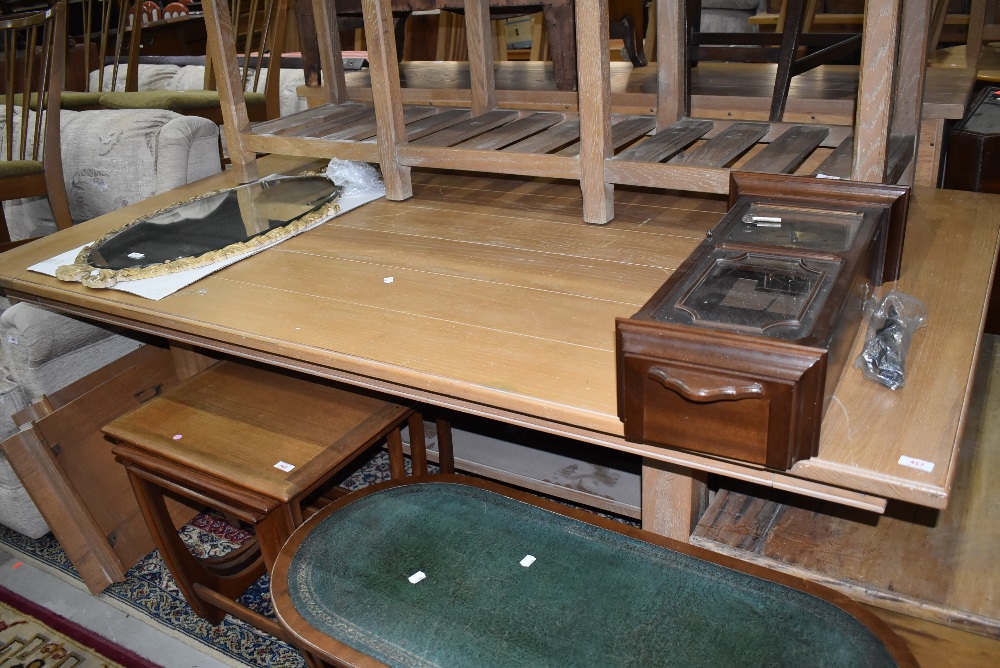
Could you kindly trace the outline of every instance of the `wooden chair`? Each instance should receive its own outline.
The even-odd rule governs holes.
[[[238,76],[250,121],[259,121],[277,118],[280,114],[280,56],[283,46],[287,0],[232,0],[228,5],[231,16],[237,17],[231,37],[238,64]],[[217,89],[217,68],[212,53],[206,54],[204,88],[200,90],[161,90],[137,91],[139,57],[128,57],[128,74],[124,90],[99,93],[97,106],[116,109],[164,109],[185,115],[199,116],[220,124],[224,123],[220,107],[220,98]],[[138,54],[137,45],[141,40],[135,27],[130,30],[130,54]],[[101,45],[107,40],[102,33]]]
[[[272,567],[278,551],[296,527],[313,512],[344,493],[326,489],[327,481],[385,438],[388,444],[392,478],[406,477],[400,427],[409,424],[412,468],[415,474],[428,473],[422,417],[412,409],[372,395],[327,383],[231,361],[214,365],[103,428],[117,442],[114,451],[124,463],[151,534],[181,592],[198,615],[218,624],[227,612],[286,641],[289,635],[276,623],[236,602],[242,592]],[[164,498],[176,496],[208,506],[256,527],[256,539],[222,557],[199,559],[187,551],[168,515]],[[450,439],[438,437],[444,470],[451,470]]]
[[[68,229],[72,224],[62,169],[59,118],[59,106],[65,58],[65,8],[62,2],[44,11],[0,20],[0,34],[3,40],[4,75],[3,106],[4,121],[2,158],[0,162],[0,201],[47,194],[58,229]],[[11,241],[5,218],[0,208],[0,244]]]
[[[839,58],[859,52],[861,48],[861,34],[813,33],[813,23],[817,8],[817,0],[786,0],[782,4],[774,33],[701,33],[698,28],[702,0],[688,0],[687,12],[692,28],[687,41],[691,62],[720,59],[738,62],[778,62],[772,95],[769,122],[780,122],[783,118],[792,77]],[[808,54],[801,53],[809,47],[819,47]]]
[[[79,110],[103,108],[99,99],[109,90],[120,90],[134,92],[138,90],[138,72],[137,65],[141,42],[142,12],[142,3],[136,0],[85,0],[81,3],[82,19],[81,23],[82,33],[71,36],[79,45],[76,50],[83,57],[70,63],[70,67],[82,69],[76,76],[68,79],[82,82],[78,90],[64,90],[61,102],[62,108]]]
[[[1000,13],[997,0],[972,0],[969,22],[968,39],[966,50],[966,61],[968,67],[977,67],[982,51],[983,44],[992,41],[1000,41]]]

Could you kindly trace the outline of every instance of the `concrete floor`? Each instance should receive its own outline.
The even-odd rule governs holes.
[[[44,571],[15,555],[10,554],[0,545],[0,585],[61,615],[166,668],[221,668],[237,665],[218,656],[207,654],[147,623],[140,617],[126,612],[87,591],[80,585],[74,585],[58,576]]]

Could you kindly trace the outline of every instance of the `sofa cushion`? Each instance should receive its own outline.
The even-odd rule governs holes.
[[[0,317],[0,343],[11,380],[17,384],[29,402],[38,401],[44,394],[51,393],[99,369],[114,360],[140,347],[141,342],[118,334],[108,329],[24,303],[13,304]]]
[[[6,458],[0,453],[0,523],[31,538],[39,538],[48,532],[49,528],[22,485]],[[0,440],[5,440],[15,433],[16,427],[12,419],[12,415],[27,406],[27,401],[17,384],[9,380],[0,379]]]
[[[220,171],[218,126],[208,119],[183,116],[167,110],[101,110],[73,111],[64,109],[61,113],[61,150],[67,193],[74,222],[84,221],[213,174]],[[3,203],[13,239],[41,236],[56,230],[46,197]]]

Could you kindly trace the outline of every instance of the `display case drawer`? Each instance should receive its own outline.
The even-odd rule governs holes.
[[[754,347],[726,335],[716,337],[694,336],[682,329],[624,320],[619,322],[620,368],[620,414],[624,422],[625,436],[631,440],[729,458],[781,470],[789,468],[795,461],[813,456],[818,446],[826,370],[825,352],[796,345],[762,341]]]

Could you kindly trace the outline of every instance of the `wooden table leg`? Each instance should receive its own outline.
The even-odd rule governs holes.
[[[708,504],[707,473],[644,457],[642,472],[642,528],[673,539],[688,542],[692,532]]]

